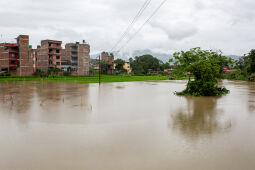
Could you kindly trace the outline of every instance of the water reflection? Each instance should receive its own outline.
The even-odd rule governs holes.
[[[34,91],[35,90],[33,86],[29,86],[24,82],[8,82],[4,83],[1,83],[0,86],[0,102],[1,108],[5,109],[7,112],[26,113],[31,106],[31,101],[33,97]]]
[[[253,82],[248,82],[248,108],[251,113],[255,113],[255,97],[254,99],[255,93],[255,83]]]
[[[7,82],[5,83],[0,83],[0,101],[1,113],[10,118],[14,118],[20,124],[28,124],[29,122],[36,121],[52,123],[84,123],[89,121],[91,114],[92,107],[88,99],[89,95],[89,85],[67,84],[62,83],[44,82]]]
[[[232,127],[231,121],[225,121],[222,117],[224,113],[223,110],[218,109],[217,106],[217,102],[219,98],[213,97],[195,98],[197,97],[185,97],[186,101],[186,105],[182,106],[177,112],[177,114],[173,115],[172,116],[172,122],[169,123],[169,126],[175,130],[179,131],[182,134],[188,137],[195,138],[196,138],[202,135],[211,135],[215,133],[217,131],[229,129]]]

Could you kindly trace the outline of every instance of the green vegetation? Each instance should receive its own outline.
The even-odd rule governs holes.
[[[123,67],[125,63],[125,61],[121,59],[117,59],[113,62],[116,64],[115,69],[117,73],[126,73],[127,72]]]
[[[0,77],[10,77],[11,76],[10,73],[0,73]]]
[[[236,61],[235,62],[235,67],[234,65],[235,71],[229,72],[225,77],[226,79],[237,80],[243,80],[248,81],[246,80],[255,81],[255,49],[253,49],[247,54],[249,55],[244,55],[243,57]]]
[[[165,63],[155,57],[151,55],[142,55],[144,56],[135,57],[135,59],[131,58],[129,60],[133,75],[164,75],[164,70],[166,69],[170,69],[173,67],[170,65],[171,59],[170,61]],[[169,57],[170,59],[170,54]]]
[[[55,81],[66,82],[83,84],[90,83],[98,83],[99,81],[98,75],[93,75],[95,76],[66,76],[50,77],[52,76],[46,77],[0,77],[0,82],[11,81]],[[145,81],[164,80],[168,80],[168,77],[164,76],[135,76],[121,75],[117,76],[113,75],[102,75],[101,78],[101,82],[105,83],[108,82],[122,82],[141,81]]]
[[[156,71],[158,71],[160,67],[160,65],[159,60],[151,55],[142,55],[144,56],[135,57],[135,59],[134,61],[131,57],[130,61],[129,59],[132,70],[135,75],[147,75],[149,72],[149,70]]]
[[[105,61],[102,60],[100,61],[101,71],[102,74],[107,74],[108,68],[108,63]]]
[[[232,80],[237,80],[248,81],[249,76],[248,75],[247,73],[240,70],[235,70],[237,71],[232,71],[228,73],[224,76],[225,79]]]
[[[185,90],[181,92],[176,92],[177,95],[203,96],[214,96],[221,95],[225,94],[229,92],[226,88],[222,87],[218,87],[217,84],[218,83],[217,79],[222,77],[223,68],[227,63],[231,63],[231,59],[221,55],[223,54],[219,51],[206,50],[202,50],[198,47],[185,52],[183,51],[174,53],[175,63],[176,69],[180,72],[186,73],[194,76],[194,80],[189,79],[188,83]]]

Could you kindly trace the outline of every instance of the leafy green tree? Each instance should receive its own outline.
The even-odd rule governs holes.
[[[132,70],[133,71],[135,75],[147,75],[149,72],[149,70],[156,71],[160,70],[160,61],[156,58],[151,55],[142,55],[144,56],[135,57],[135,59],[130,59],[130,63]]]
[[[103,74],[107,74],[108,68],[108,63],[106,61],[102,60],[100,61],[101,73]],[[99,62],[98,63],[99,65]]]
[[[166,69],[170,69],[171,67],[169,62],[165,62],[167,63],[162,63],[160,66],[160,70],[163,71]]]
[[[113,62],[116,64],[115,69],[119,72],[124,72],[125,71],[123,67],[125,63],[125,61],[121,59],[117,59]]]
[[[249,53],[247,57],[248,57],[248,70],[247,70],[249,74],[255,73],[255,49],[252,49]]]
[[[253,73],[255,73],[255,49],[253,49],[247,54],[249,55],[245,55],[239,59],[240,60],[235,61],[236,68],[241,70],[242,71],[238,73],[240,73],[248,78],[248,76],[252,74]],[[236,77],[233,79],[238,79],[239,75],[238,77]],[[231,77],[233,78],[233,76]]]
[[[224,88],[217,88],[217,78],[220,78],[224,66],[227,63],[231,62],[231,59],[224,56],[222,56],[222,52],[218,51],[206,50],[202,50],[198,47],[185,52],[183,51],[174,53],[175,65],[184,71],[188,73],[193,74],[195,80],[189,80],[189,81],[185,90],[181,92],[177,92],[178,95],[182,95],[205,96],[214,96],[223,94],[228,92],[228,90]]]

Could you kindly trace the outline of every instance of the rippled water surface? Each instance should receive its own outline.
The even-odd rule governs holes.
[[[224,81],[223,83],[232,93],[222,97],[205,97],[199,98],[174,96],[173,92],[182,90],[185,86],[185,81],[164,81],[162,82],[142,82],[112,83],[102,84],[100,87],[96,84],[83,85],[46,82],[18,82],[0,83],[0,169],[7,170],[92,170],[180,170],[255,170],[255,84],[241,81]]]

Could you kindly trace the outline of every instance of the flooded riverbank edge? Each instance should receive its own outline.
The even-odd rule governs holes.
[[[84,84],[95,83],[99,83],[99,76],[97,75],[93,76],[77,76],[57,77],[52,78],[48,77],[0,77],[0,82],[5,82],[28,81],[36,81],[43,82],[41,81],[56,82],[64,82],[71,83]],[[119,75],[101,75],[100,81],[103,83],[114,82],[126,82],[145,81],[150,81],[162,80],[166,80],[170,79],[166,76],[143,76]]]
[[[93,76],[76,76],[56,77],[55,78],[45,77],[0,77],[0,82],[13,82],[26,81],[31,82],[29,81],[40,82],[60,82],[71,83],[82,84],[99,83],[99,78],[98,74]],[[105,83],[122,82],[130,82],[149,81],[155,81],[168,80],[171,78],[168,76],[140,76],[126,75],[120,76],[122,75],[102,75],[101,78],[101,83]],[[179,78],[175,79],[176,81],[181,80],[189,80],[189,78],[187,77],[182,77],[184,78]],[[222,81],[227,80],[231,81],[231,79],[218,79],[219,83]],[[245,81],[243,80],[236,80],[239,81]]]

